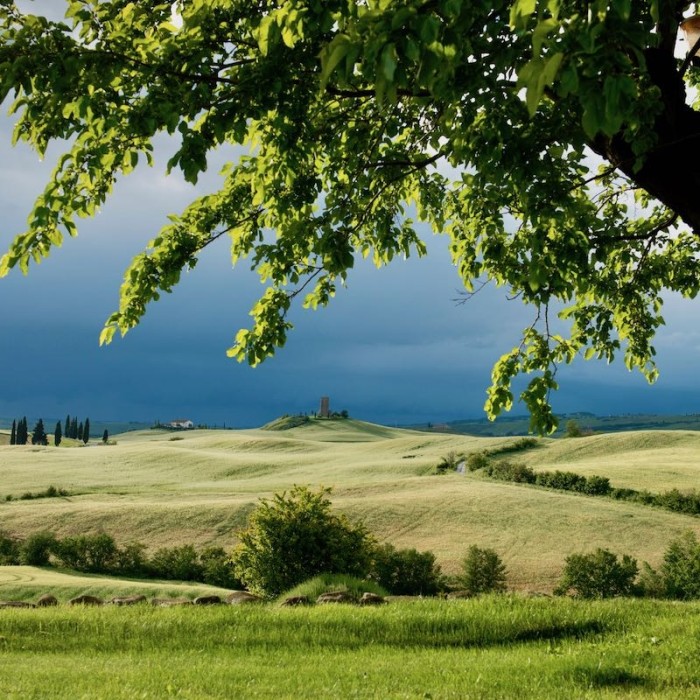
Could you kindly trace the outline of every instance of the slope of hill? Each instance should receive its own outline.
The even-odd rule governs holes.
[[[650,430],[589,436],[584,438],[542,441],[544,449],[518,455],[517,460],[526,463],[536,469],[564,469],[578,472],[587,476],[594,474],[609,477],[614,486],[649,490],[655,492],[676,488],[681,489],[691,489],[700,487],[700,432],[688,431],[663,431]]]
[[[186,542],[231,547],[257,500],[299,484],[333,486],[332,499],[339,510],[361,520],[376,536],[397,546],[434,550],[445,571],[456,572],[469,544],[492,547],[504,557],[512,586],[538,590],[552,588],[569,553],[603,546],[657,565],[669,540],[689,528],[700,534],[700,519],[640,505],[487,480],[479,473],[433,475],[436,464],[451,452],[462,454],[502,448],[517,441],[512,438],[484,438],[396,429],[351,421],[316,421],[283,431],[255,430],[199,430],[176,433],[148,430],[117,436],[118,444],[66,450],[52,447],[1,446],[0,520],[3,529],[21,536],[48,527],[60,535],[106,531],[120,542],[143,541],[149,549]],[[700,435],[690,432],[654,432],[596,436],[569,440],[541,440],[539,448],[507,456],[539,468],[557,468],[609,476],[613,484],[660,490],[697,484],[700,473]],[[5,501],[5,496],[45,490],[50,484],[69,491],[68,497]]]
[[[584,431],[601,432],[607,433],[614,432],[644,430],[700,430],[700,414],[669,415],[655,414],[634,414],[611,416],[597,416],[591,413],[575,413],[559,415],[559,429],[554,436],[562,436],[565,432],[568,420],[575,420]],[[529,416],[500,416],[497,421],[491,422],[484,418],[456,420],[442,423],[416,424],[405,427],[433,432],[465,434],[489,437],[527,435],[529,431]]]

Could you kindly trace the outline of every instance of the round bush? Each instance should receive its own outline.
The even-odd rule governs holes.
[[[272,500],[262,500],[250,517],[247,529],[240,534],[239,543],[233,554],[234,572],[250,590],[268,596],[274,596],[320,573],[344,573],[364,578],[370,570],[374,541],[362,525],[351,524],[344,516],[331,513],[331,503],[327,496],[331,490],[324,489],[314,492],[305,487],[295,486],[289,493],[275,494]]]
[[[487,548],[480,548],[473,544],[469,549],[462,563],[462,574],[458,578],[458,583],[464,591],[471,595],[493,592],[503,592],[506,588],[506,568],[498,554],[494,550]]]
[[[638,572],[638,568],[636,560],[624,554],[619,562],[617,555],[607,550],[599,548],[595,552],[587,554],[573,554],[566,558],[562,580],[554,593],[564,595],[570,592],[581,598],[605,598],[617,596],[632,595],[635,591],[635,580]]]
[[[670,543],[665,553],[661,571],[666,595],[671,598],[684,600],[700,598],[700,544],[694,532],[688,531],[680,537]]]
[[[50,565],[50,556],[56,549],[58,542],[54,534],[46,531],[42,531],[31,534],[23,543],[20,548],[20,564],[44,567]]]
[[[438,593],[442,585],[442,576],[440,567],[436,563],[435,555],[431,552],[420,552],[415,549],[404,549],[398,550],[390,544],[384,544],[377,548],[372,567],[371,578],[394,595],[419,595],[430,596]]]

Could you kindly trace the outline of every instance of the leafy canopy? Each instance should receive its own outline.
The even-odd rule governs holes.
[[[163,132],[172,135],[169,165],[194,184],[216,148],[232,153],[218,191],[197,198],[158,232],[126,271],[118,310],[110,316],[100,338],[104,344],[138,324],[148,304],[170,291],[207,245],[228,236],[233,263],[246,258],[268,286],[251,311],[252,326],[238,331],[228,355],[256,365],[282,346],[291,327],[286,315],[296,296],[309,308],[327,305],[360,254],[383,266],[396,257],[427,252],[415,229],[422,221],[444,236],[468,294],[487,281],[503,287],[534,310],[520,343],[496,361],[485,410],[492,418],[513,405],[512,379],[522,372],[530,377],[521,397],[532,415],[532,428],[547,432],[557,427],[548,402],[558,365],[580,355],[611,360],[622,351],[626,365],[656,379],[652,338],[661,322],[662,293],[666,288],[694,298],[698,290],[698,176],[671,166],[700,147],[697,113],[687,104],[683,79],[693,81],[693,71],[672,56],[679,22],[695,3],[661,0],[191,0],[136,2],[124,0],[66,0],[63,23],[20,10],[12,0],[0,0],[0,97],[17,117],[13,140],[29,142],[41,155],[53,140],[66,147],[29,217],[27,230],[16,237],[0,264],[0,275],[42,259],[67,235],[76,236],[76,217],[91,216],[109,195],[117,178],[152,160],[153,138]],[[556,332],[550,328],[550,309],[561,318]]]

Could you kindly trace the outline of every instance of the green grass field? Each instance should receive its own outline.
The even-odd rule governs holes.
[[[509,569],[509,585],[517,590],[548,591],[557,583],[566,555],[602,546],[657,565],[670,539],[690,528],[700,535],[700,519],[635,504],[489,481],[478,474],[430,475],[435,465],[450,451],[465,453],[501,447],[518,438],[479,438],[399,430],[353,421],[318,421],[286,431],[267,430],[163,432],[150,430],[119,435],[115,446],[95,445],[72,449],[24,446],[1,446],[0,529],[22,536],[48,526],[60,536],[105,530],[120,542],[143,541],[150,549],[182,543],[231,547],[257,500],[297,484],[332,486],[334,505],[351,517],[361,519],[379,539],[396,546],[433,550],[446,573],[455,573],[469,545],[490,546],[500,553]],[[700,466],[700,434],[656,431],[565,440],[542,440],[540,447],[508,457],[544,469],[556,468],[609,476],[614,486],[663,490],[697,485]],[[72,494],[63,498],[3,501],[4,496],[43,491],[51,484]]]
[[[131,608],[0,610],[0,689],[8,700],[98,698],[113,700],[183,698],[192,700],[242,698],[450,698],[469,699],[536,698],[560,700],[587,698],[691,698],[700,695],[700,606],[631,600],[588,603],[564,599],[531,599],[503,596],[464,601],[420,601],[393,603],[380,608],[360,608],[342,605],[297,609],[264,606],[163,609],[144,605]]]

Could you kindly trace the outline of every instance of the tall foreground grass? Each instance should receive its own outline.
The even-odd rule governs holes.
[[[467,601],[411,601],[368,609],[344,606],[285,609],[277,606],[168,609],[141,608],[111,609],[0,610],[0,687],[5,698],[288,698],[477,698],[696,697],[700,692],[700,605],[627,600],[591,603],[562,599],[486,598]]]

